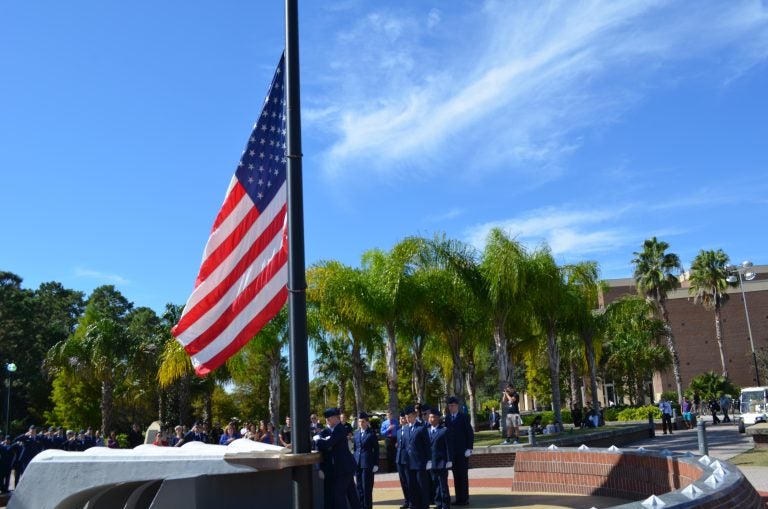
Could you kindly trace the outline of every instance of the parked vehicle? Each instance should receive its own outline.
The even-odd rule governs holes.
[[[746,426],[750,426],[759,423],[764,423],[768,422],[768,386],[762,386],[760,387],[750,387],[742,389],[740,399],[740,417],[738,423],[738,428],[740,433],[744,433]]]

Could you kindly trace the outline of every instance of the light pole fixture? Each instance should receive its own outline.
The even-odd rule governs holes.
[[[9,435],[10,409],[11,380],[11,376],[17,369],[17,365],[12,362],[7,364],[6,363],[7,378],[7,382],[8,386],[7,391],[6,417],[5,422],[5,433]]]
[[[728,265],[725,269],[732,273],[726,279],[727,282],[733,284],[738,280],[744,306],[746,321],[754,366],[756,383],[757,386],[761,386],[758,366],[751,328],[749,314],[743,284],[743,280],[751,281],[756,278],[756,273],[752,271],[753,263],[750,261],[744,261],[740,266]],[[739,274],[735,276],[733,273]]]

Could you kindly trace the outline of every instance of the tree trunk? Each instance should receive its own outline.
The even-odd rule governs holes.
[[[101,386],[101,411],[102,415],[101,430],[101,436],[107,436],[111,430],[112,423],[113,395],[114,387],[111,381],[103,380]]]
[[[165,394],[165,390],[159,389],[157,393],[158,413],[158,419],[162,426],[164,427],[168,425],[167,418],[168,418],[167,414]]]
[[[337,405],[341,412],[342,413],[346,413],[345,409],[346,401],[346,381],[340,377],[337,383],[338,392]]]
[[[395,331],[395,327],[393,323],[389,323],[386,327],[387,335],[386,351],[387,371],[388,407],[393,416],[399,415],[398,387],[397,368],[397,352]]]
[[[191,375],[184,375],[179,382],[179,412],[180,424],[185,425],[191,425]]]
[[[547,329],[548,354],[550,369],[550,374],[552,389],[552,407],[555,421],[562,425],[560,384],[559,380],[560,376],[560,357],[555,328],[551,323]]]
[[[424,343],[421,341],[422,337],[417,335],[413,338],[412,343],[413,366],[412,367],[412,390],[416,397],[417,402],[424,403],[426,399],[426,378],[423,357],[423,353]]]
[[[576,364],[574,360],[571,360],[569,364],[570,372],[570,402],[572,406],[579,401],[579,379]]]
[[[590,392],[592,401],[598,401],[597,370],[592,331],[586,331],[583,336],[583,338],[585,345],[590,375]]]
[[[715,306],[714,310],[715,318],[716,337],[718,344],[722,368],[722,376],[728,379],[728,372],[725,355],[724,348],[724,339],[722,331],[720,306],[718,301]]]
[[[460,347],[461,342],[459,333],[455,331],[449,331],[448,336],[448,342],[452,359],[452,369],[453,395],[460,399],[463,399],[464,394]]]
[[[508,340],[504,332],[504,323],[497,320],[495,324],[493,333],[494,337],[496,355],[498,367],[498,380],[499,390],[502,391],[506,388],[507,384],[512,382],[513,375],[509,359]]]
[[[465,376],[466,378],[466,388],[469,401],[468,407],[472,429],[476,429],[477,407],[477,403],[475,395],[475,388],[476,384],[475,379],[475,366],[473,360],[468,360]]]
[[[281,358],[279,346],[276,352],[272,352],[270,356],[269,379],[269,401],[270,419],[275,429],[279,429],[280,423],[279,419],[280,399],[280,370]]]
[[[356,415],[366,410],[365,407],[363,383],[363,368],[360,345],[358,341],[353,336],[352,341],[352,383],[356,406]]]
[[[682,405],[683,392],[682,387],[682,383],[680,371],[680,362],[676,347],[668,314],[665,302],[665,299],[660,299],[659,304],[665,326],[666,338],[668,348],[672,357],[673,371],[678,397],[678,404]]]

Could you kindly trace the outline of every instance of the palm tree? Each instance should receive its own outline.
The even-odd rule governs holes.
[[[558,335],[567,332],[565,328],[573,308],[573,299],[568,287],[565,283],[563,270],[556,263],[549,249],[545,247],[534,252],[528,260],[529,272],[526,280],[530,282],[528,297],[534,317],[546,338],[552,396],[552,402],[555,421],[562,423],[561,410],[560,373],[560,363],[561,359],[558,341]]]
[[[604,286],[599,280],[599,270],[596,262],[582,262],[566,268],[568,283],[575,291],[573,295],[574,299],[574,305],[572,319],[574,330],[580,337],[584,345],[590,376],[590,391],[593,402],[598,402],[597,371],[597,364],[595,348],[595,340],[599,333],[602,313],[598,312],[599,302],[598,297]]]
[[[89,299],[84,313],[75,332],[66,339],[53,346],[48,354],[48,364],[56,369],[69,369],[94,380],[101,385],[101,400],[100,405],[102,417],[101,428],[102,435],[106,433],[112,428],[113,397],[116,385],[125,378],[129,362],[129,355],[136,350],[138,341],[129,332],[126,322],[126,316],[133,306],[125,297],[111,285],[95,288]]]
[[[414,294],[412,281],[413,261],[415,256],[416,244],[406,239],[397,245],[388,253],[378,249],[371,250],[364,253],[362,261],[362,272],[365,282],[362,286],[363,293],[354,296],[360,319],[368,321],[382,327],[386,333],[385,355],[386,359],[388,408],[395,416],[399,411],[397,352],[397,330],[399,322],[412,306],[414,301]]]
[[[671,356],[668,348],[657,343],[667,336],[664,321],[654,317],[655,303],[639,296],[629,296],[618,299],[607,306],[602,314],[600,331],[603,336],[604,346],[602,361],[605,371],[615,380],[624,382],[624,386],[630,394],[630,399],[632,403],[644,398],[644,383],[652,377],[654,371],[662,371],[671,365]]]
[[[460,242],[439,238],[430,241],[422,240],[432,253],[459,276],[472,293],[482,309],[487,310],[491,317],[498,374],[499,390],[503,390],[514,378],[510,358],[508,333],[510,316],[521,304],[523,300],[525,251],[519,243],[510,239],[500,228],[494,228],[489,232],[484,250],[478,259],[478,254],[472,247]]]
[[[179,411],[179,422],[186,424],[191,423],[191,402],[192,382],[195,372],[189,356],[180,343],[170,335],[170,329],[168,329],[168,336],[160,354],[160,364],[157,375],[158,383],[162,389],[167,389],[178,383],[179,399],[178,403]],[[176,322],[168,322],[175,324]]]
[[[381,339],[379,332],[363,313],[359,313],[359,305],[354,296],[366,293],[363,287],[365,281],[360,270],[352,268],[335,261],[325,261],[315,265],[307,271],[308,288],[307,292],[309,309],[308,328],[322,330],[333,335],[348,335],[351,340],[352,383],[357,414],[365,410],[364,375],[366,371],[365,358],[370,358],[372,354],[380,349]],[[326,341],[326,335],[319,333],[311,335],[318,349],[320,342]]]
[[[680,282],[674,272],[682,270],[679,258],[676,254],[666,252],[670,245],[653,237],[644,241],[643,251],[633,253],[636,257],[631,261],[635,266],[633,275],[639,292],[655,303],[658,313],[665,324],[667,345],[671,355],[673,371],[678,397],[678,404],[682,403],[683,392],[680,371],[680,362],[666,305],[667,294],[680,286]]]
[[[716,339],[718,344],[722,369],[722,376],[728,378],[728,372],[724,349],[724,339],[722,331],[721,310],[722,305],[727,301],[728,295],[725,291],[729,284],[727,283],[729,256],[719,249],[717,251],[711,250],[701,250],[693,260],[690,271],[690,282],[689,295],[694,296],[694,303],[700,303],[707,309],[714,310]]]
[[[280,422],[280,403],[281,369],[284,363],[282,352],[283,348],[288,344],[288,309],[286,304],[243,348],[243,353],[235,357],[227,365],[234,379],[250,376],[248,370],[236,371],[245,364],[237,362],[237,357],[250,356],[259,356],[266,361],[269,374],[268,390],[269,398],[268,403],[271,423],[278,429]]]

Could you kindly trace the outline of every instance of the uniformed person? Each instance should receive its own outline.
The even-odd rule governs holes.
[[[354,432],[353,439],[353,453],[357,466],[355,477],[356,485],[360,506],[364,509],[372,509],[372,494],[374,482],[374,473],[378,471],[379,455],[379,448],[378,437],[370,425],[368,413],[363,412],[358,415],[358,429]]]
[[[356,464],[348,445],[347,432],[343,425],[340,425],[340,410],[336,408],[330,408],[323,412],[329,432],[314,435],[313,440],[317,448],[323,455],[324,486],[327,495],[329,489],[332,496],[325,496],[326,509],[346,509],[348,502],[350,509],[359,509],[360,505],[354,483],[354,476],[356,468]]]

